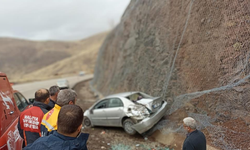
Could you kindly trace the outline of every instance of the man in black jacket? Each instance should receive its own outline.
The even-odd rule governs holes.
[[[193,118],[189,117],[187,117],[183,119],[183,125],[184,129],[188,132],[187,136],[183,144],[183,150],[206,150],[206,139],[204,134],[200,131],[196,129],[196,122]]]
[[[59,86],[53,85],[55,86],[51,86],[49,89],[50,97],[50,101],[48,105],[50,106],[50,109],[54,108],[55,105],[57,100],[57,96],[60,90]]]

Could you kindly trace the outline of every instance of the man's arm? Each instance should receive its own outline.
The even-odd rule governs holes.
[[[192,143],[189,142],[191,141],[185,141],[183,145],[183,150],[195,150],[195,149]]]
[[[20,116],[18,120],[18,125],[17,125],[20,136],[24,139],[23,130],[21,129]]]
[[[41,131],[41,137],[48,136],[49,134],[49,133],[46,127],[44,127],[46,126],[41,123],[40,129]]]
[[[38,139],[33,143],[29,144],[24,148],[22,149],[25,150],[51,150],[56,148],[54,147],[49,147],[47,141],[46,143],[44,142],[39,142],[39,139]],[[55,144],[54,146],[56,146]]]

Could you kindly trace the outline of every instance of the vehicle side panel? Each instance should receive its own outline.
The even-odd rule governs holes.
[[[122,126],[121,123],[122,118],[126,115],[125,114],[123,108],[124,107],[116,107],[114,108],[109,108],[104,111],[106,111],[107,121],[109,123],[106,123],[110,126]]]
[[[20,112],[17,107],[13,96],[13,90],[9,82],[7,76],[1,73],[0,74],[0,115],[1,119],[0,126],[0,149],[19,150],[23,149],[22,148],[22,143],[23,141],[19,134],[17,127],[18,122],[18,118],[20,114]]]
[[[18,118],[16,118],[16,120],[10,125],[8,129],[0,138],[0,148],[2,147],[6,147],[10,150],[21,150],[22,148],[23,139],[20,137],[17,127],[18,122]]]
[[[107,120],[106,113],[104,109],[95,109],[94,111],[93,109],[93,114],[90,114],[90,116],[92,119],[92,124],[95,125],[105,125],[103,126],[108,125]]]
[[[1,128],[0,132],[0,136],[4,133],[12,122],[18,117],[20,113],[18,109],[16,108],[14,100],[12,88],[9,83],[7,77],[0,77],[0,104],[2,108],[1,111],[1,121],[0,126]]]

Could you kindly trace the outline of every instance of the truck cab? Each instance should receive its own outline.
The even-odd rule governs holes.
[[[6,74],[0,72],[0,120],[1,118],[0,125],[0,150],[21,150],[22,148],[23,139],[20,136],[17,128],[18,120],[20,113],[20,111],[17,106],[14,96],[14,92],[12,88],[6,75]]]

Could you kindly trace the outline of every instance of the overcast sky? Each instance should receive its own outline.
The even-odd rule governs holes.
[[[100,32],[110,30],[113,26],[118,24],[123,13],[131,0],[1,0],[0,5],[0,37],[8,37],[21,38],[33,40],[77,40],[85,38]]]

